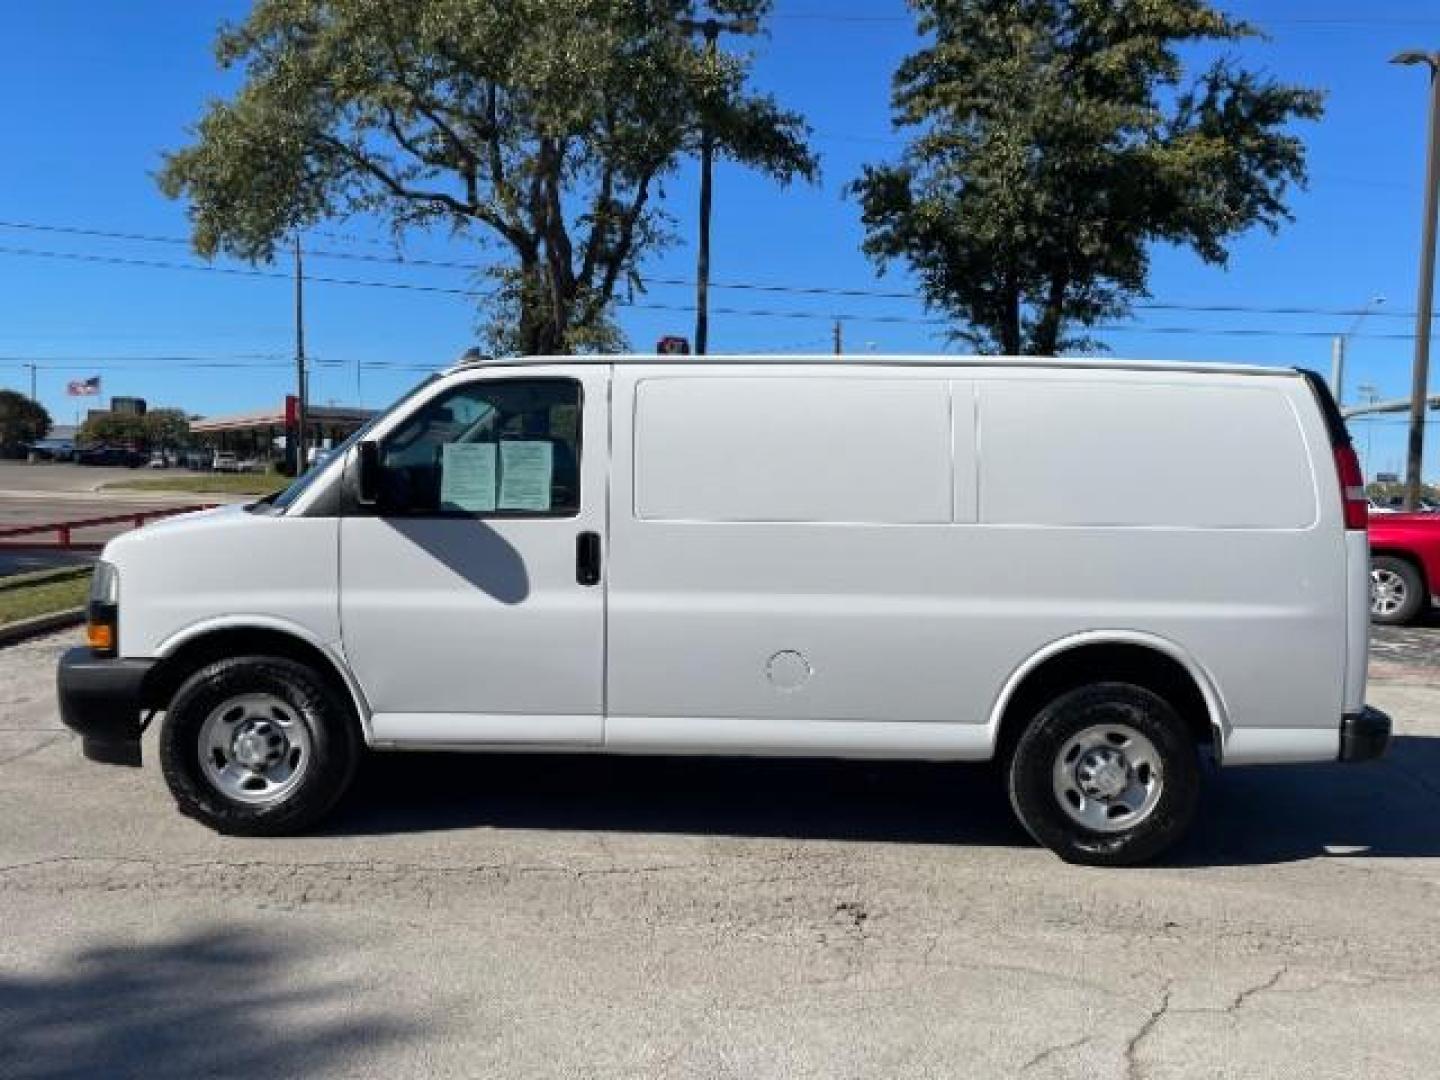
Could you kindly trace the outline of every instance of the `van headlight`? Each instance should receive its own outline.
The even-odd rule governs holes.
[[[104,657],[116,655],[118,640],[119,575],[116,566],[102,560],[97,563],[92,577],[87,616],[86,636],[87,642],[95,655]]]

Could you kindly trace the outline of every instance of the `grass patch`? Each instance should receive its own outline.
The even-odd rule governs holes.
[[[93,569],[88,565],[76,565],[0,576],[0,593],[17,589],[58,582],[78,578],[89,579]]]
[[[265,495],[283,488],[289,483],[288,479],[275,473],[256,474],[200,473],[174,476],[126,480],[105,484],[105,490],[127,490],[205,494]]]
[[[25,575],[27,581],[0,579],[6,586],[0,589],[0,626],[42,615],[84,607],[87,601],[90,584],[90,571],[86,569],[78,573]]]

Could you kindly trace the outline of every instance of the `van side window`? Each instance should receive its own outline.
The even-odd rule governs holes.
[[[478,380],[458,387],[428,402],[384,439],[379,450],[382,464],[380,512],[388,516],[573,516],[579,509],[581,387],[571,379],[513,379]]]

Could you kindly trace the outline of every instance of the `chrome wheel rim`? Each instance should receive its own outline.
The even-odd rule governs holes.
[[[1116,833],[1142,824],[1154,811],[1163,793],[1163,771],[1159,752],[1148,738],[1128,725],[1111,723],[1090,726],[1065,742],[1056,757],[1052,772],[1054,795],[1069,819],[1089,830],[1102,833]]]
[[[211,711],[201,726],[199,737],[200,762],[206,779],[225,797],[249,805],[264,805],[280,801],[299,783],[308,769],[313,750],[308,728],[291,705],[271,694],[248,694],[231,697]]]
[[[1404,578],[1395,571],[1384,568],[1372,568],[1370,574],[1371,615],[1390,616],[1402,609],[1408,597],[1408,588]]]

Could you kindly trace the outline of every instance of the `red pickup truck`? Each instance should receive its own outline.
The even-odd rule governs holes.
[[[1390,625],[1414,623],[1428,612],[1433,597],[1440,596],[1440,513],[1421,512],[1417,513],[1371,513],[1368,527],[1371,556],[1371,617],[1373,622]]]

